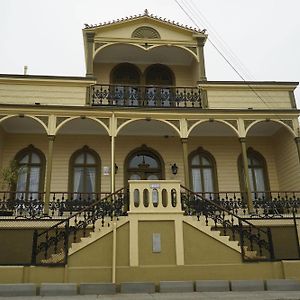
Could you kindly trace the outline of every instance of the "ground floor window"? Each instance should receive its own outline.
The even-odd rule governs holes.
[[[86,146],[81,149],[73,153],[70,160],[70,168],[69,172],[70,176],[70,186],[69,190],[73,193],[77,194],[94,193],[99,192],[100,186],[100,177],[99,179],[100,171],[100,159],[97,153],[93,150]]]
[[[18,168],[18,175],[16,184],[15,189],[18,192],[17,195],[18,198],[24,198],[28,199],[30,198],[35,199],[38,197],[38,193],[43,191],[44,180],[45,170],[45,158],[43,153],[32,145],[31,145],[26,148],[22,150],[17,154],[15,158]]]
[[[265,159],[260,153],[256,151],[251,148],[247,149],[248,168],[250,185],[250,191],[254,194],[255,198],[260,198],[266,195],[264,192],[269,190],[269,182],[268,178],[267,167]],[[239,171],[241,190],[245,190],[244,169],[243,167],[242,156],[240,155],[238,163],[239,167]]]
[[[216,165],[214,157],[210,153],[206,151],[202,148],[198,148],[197,150],[191,153],[189,157],[190,171],[191,182],[192,186],[192,190],[197,193],[206,193],[210,194],[216,192],[217,192],[217,182]]]

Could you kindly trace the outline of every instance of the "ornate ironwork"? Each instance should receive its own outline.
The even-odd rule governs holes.
[[[127,193],[122,189],[118,191],[94,202],[78,212],[67,218],[59,222],[53,226],[41,232],[35,230],[33,238],[32,255],[32,264],[66,264],[67,261],[69,245],[73,242],[78,241],[82,236],[86,237],[89,230],[94,230],[96,221],[100,220],[102,228],[106,225],[109,226],[108,220],[111,221],[114,219],[118,220],[119,217],[127,214],[125,207],[127,207]]]
[[[196,87],[183,87],[161,86],[147,86],[115,85],[93,85],[91,88],[91,105],[96,106],[124,106],[135,107],[173,107],[171,108],[193,107],[202,108],[200,88]]]
[[[230,211],[217,203],[217,201],[207,199],[201,194],[194,193],[186,188],[182,187],[181,202],[182,200],[182,207],[186,215],[195,215],[199,222],[203,217],[207,226],[212,219],[215,228],[221,231],[225,235],[230,235],[233,240],[239,241],[243,260],[247,261],[270,260],[274,259],[274,253],[271,232],[269,227],[265,230],[253,225],[253,224]]]
[[[247,206],[247,198],[246,192],[240,192],[232,191],[234,192],[227,191],[229,192],[202,193],[198,193],[203,197],[210,200],[229,211],[244,218],[263,218],[267,219],[272,218],[282,218],[286,217],[291,218],[293,213],[300,213],[300,191],[260,191],[252,193],[252,198],[254,209],[254,211],[250,213]]]
[[[44,200],[45,193],[21,192],[0,191],[0,218],[21,219],[29,219],[31,220],[49,218],[64,218],[73,214],[87,207],[96,201],[110,194],[108,193],[78,193],[56,192],[50,192],[49,211],[48,215],[44,215],[44,207],[45,205]]]

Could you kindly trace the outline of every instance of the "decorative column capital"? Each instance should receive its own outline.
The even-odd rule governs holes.
[[[93,43],[94,41],[95,33],[93,32],[87,32],[86,34],[87,42],[89,43]]]
[[[203,37],[197,37],[197,43],[198,47],[204,47],[205,43],[206,43],[207,37],[205,36]]]
[[[48,140],[50,141],[54,141],[56,136],[54,135],[48,135]]]
[[[187,144],[188,140],[188,138],[181,138],[182,145],[183,144]]]

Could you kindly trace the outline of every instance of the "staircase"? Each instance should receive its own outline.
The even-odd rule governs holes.
[[[114,227],[118,228],[129,222],[136,220],[137,214],[145,215],[149,209],[148,215],[159,216],[161,220],[165,214],[164,209],[169,209],[169,213],[174,214],[174,220],[182,220],[182,222],[194,228],[225,246],[241,254],[243,261],[260,261],[271,260],[274,258],[270,231],[259,228],[222,207],[210,200],[205,199],[201,195],[195,194],[182,186],[179,190],[181,197],[181,203],[170,202],[169,205],[164,208],[162,204],[155,206],[151,205],[148,207],[134,205],[130,202],[131,208],[129,217],[125,208],[128,207],[128,194],[122,189],[94,203],[68,218],[56,224],[50,228],[40,233],[35,232],[33,241],[32,264],[37,265],[66,264],[68,257],[85,248],[112,232]]]
[[[103,198],[96,201],[92,204],[68,218],[61,221],[40,233],[36,229],[33,236],[32,257],[32,265],[42,265],[61,264],[63,265],[67,263],[68,256],[112,231],[112,223],[117,222],[120,227],[126,220],[125,216],[120,223],[119,217],[127,215],[127,212],[125,208],[127,204],[127,194],[123,188]],[[88,237],[87,235],[88,231],[92,231]]]

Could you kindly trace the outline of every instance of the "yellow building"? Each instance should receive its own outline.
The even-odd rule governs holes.
[[[207,37],[205,32],[190,28],[151,15],[146,14],[92,26],[87,25],[83,30],[86,66],[86,77],[74,77],[0,74],[0,166],[2,170],[2,191],[0,195],[1,233],[1,264],[18,266],[1,266],[0,282],[19,282],[148,281],[194,279],[300,278],[299,265],[299,243],[297,231],[297,219],[300,202],[300,158],[299,113],[295,105],[294,91],[298,84],[294,82],[224,82],[207,80],[205,70],[204,48]]]

